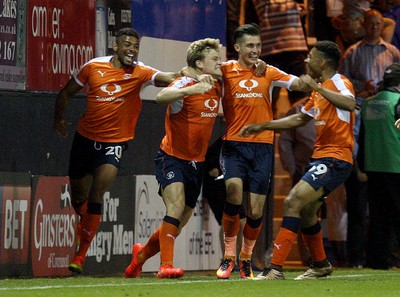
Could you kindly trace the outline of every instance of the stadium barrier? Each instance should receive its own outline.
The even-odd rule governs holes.
[[[62,176],[33,176],[28,173],[0,172],[0,226],[1,230],[0,247],[0,277],[24,277],[65,276],[71,275],[68,266],[76,247],[76,226],[79,220],[71,205],[70,187],[68,177]],[[159,227],[165,214],[165,208],[161,199],[158,195],[158,185],[153,175],[139,175],[135,176],[118,176],[110,190],[105,193],[101,225],[88,251],[83,275],[99,275],[122,274],[125,268],[131,262],[131,246],[137,242],[146,243],[151,234]],[[175,249],[175,265],[186,270],[208,270],[217,268],[222,255],[219,240],[219,227],[208,207],[204,206],[200,197],[190,221],[176,240]],[[159,257],[157,255],[144,264],[143,271],[158,271]]]

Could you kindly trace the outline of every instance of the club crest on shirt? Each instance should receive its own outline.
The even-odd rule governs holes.
[[[175,175],[173,171],[171,171],[166,174],[166,178],[170,180],[170,179],[174,178]]]

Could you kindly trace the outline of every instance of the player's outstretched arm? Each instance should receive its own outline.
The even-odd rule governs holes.
[[[246,137],[252,134],[257,134],[263,131],[268,130],[281,130],[292,129],[301,126],[305,125],[308,121],[312,119],[311,117],[301,112],[299,113],[268,122],[263,123],[259,124],[251,124],[243,127],[239,134],[242,137]]]
[[[162,90],[157,94],[156,102],[159,104],[168,104],[184,98],[186,96],[188,96],[196,94],[203,94],[208,91],[213,87],[213,85],[206,82],[200,82],[190,86],[182,88],[170,87],[165,88]]]
[[[181,73],[177,72],[160,72],[156,75],[155,79],[154,84],[156,87],[166,87],[171,83],[177,78],[182,76]]]

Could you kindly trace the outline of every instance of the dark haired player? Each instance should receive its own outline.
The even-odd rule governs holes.
[[[54,115],[54,128],[59,137],[66,137],[69,123],[64,120],[64,112],[72,96],[82,89],[85,85],[88,86],[86,109],[78,123],[70,154],[69,168],[72,202],[74,208],[80,219],[76,236],[80,239],[79,248],[68,268],[74,272],[82,272],[87,250],[99,227],[103,202],[103,195],[111,186],[117,174],[122,156],[127,147],[127,142],[134,138],[135,128],[142,105],[139,93],[143,85],[148,82],[158,86],[166,86],[180,75],[176,73],[165,73],[144,65],[137,61],[139,50],[139,34],[131,28],[123,28],[116,34],[116,40],[113,44],[114,55],[95,58],[83,65],[77,74],[71,78],[57,96]]]
[[[308,75],[301,77],[302,82],[306,84],[313,90],[307,102],[299,113],[276,120],[259,124],[253,124],[243,127],[240,134],[243,138],[269,130],[278,130],[294,128],[305,124],[313,118],[315,119],[316,133],[316,140],[312,157],[306,172],[298,183],[293,187],[285,201],[282,225],[274,242],[274,249],[270,267],[265,268],[261,274],[253,279],[279,280],[284,278],[282,267],[286,258],[299,231],[303,234],[304,241],[310,252],[312,259],[311,267],[295,280],[314,279],[332,274],[332,265],[328,262],[323,245],[321,227],[316,214],[327,195],[346,180],[352,169],[352,154],[354,143],[353,131],[355,102],[353,86],[349,80],[336,72],[341,55],[339,48],[335,43],[328,41],[318,41],[311,50],[306,61]]]

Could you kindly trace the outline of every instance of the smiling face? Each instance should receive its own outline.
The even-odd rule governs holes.
[[[239,55],[239,63],[243,66],[247,68],[252,68],[256,64],[261,53],[261,37],[258,35],[248,35],[246,34],[239,38],[237,42],[234,46]]]
[[[139,39],[133,36],[121,35],[123,36],[118,37],[116,41],[113,45],[113,48],[115,52],[116,58],[117,56],[117,61],[113,60],[116,67],[131,67],[135,65],[137,61],[139,50]],[[118,61],[119,63],[121,65],[118,65]]]
[[[307,74],[311,76],[313,79],[317,79],[320,77],[322,70],[321,65],[323,61],[321,53],[320,54],[316,48],[312,48],[307,57],[305,61],[307,70]]]
[[[214,49],[208,49],[204,51],[204,59],[202,60],[197,60],[196,63],[197,68],[204,74],[209,74],[213,76],[214,78],[218,78],[222,77],[221,64],[221,59],[219,51],[218,51]]]

